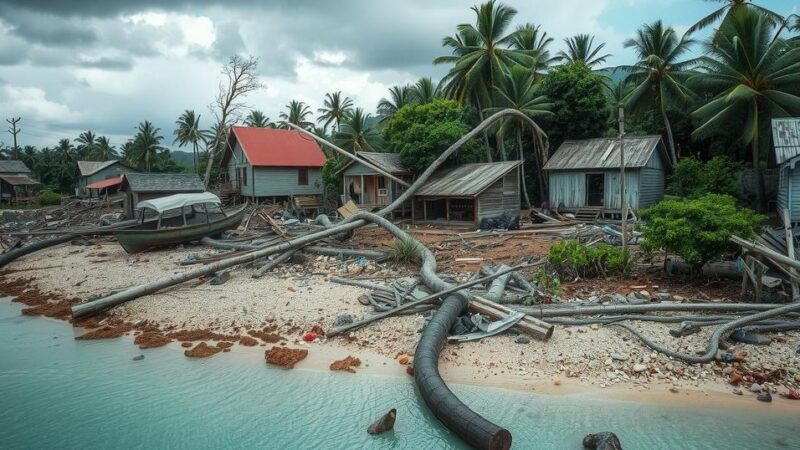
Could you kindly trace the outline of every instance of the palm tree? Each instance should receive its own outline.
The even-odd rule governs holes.
[[[694,42],[687,34],[679,38],[672,27],[665,27],[659,19],[652,24],[646,24],[638,30],[635,37],[625,41],[624,46],[635,50],[639,61],[632,66],[621,66],[619,69],[629,72],[625,80],[633,87],[625,99],[625,105],[635,111],[654,108],[660,112],[666,129],[671,160],[674,165],[678,161],[671,125],[666,112],[666,105],[670,103],[687,104],[694,96],[684,84],[693,73],[688,70],[698,63],[696,59],[680,61],[681,57],[688,52]]]
[[[100,161],[106,161],[118,158],[115,148],[111,145],[108,137],[104,136],[101,136],[97,138],[95,149],[95,153],[97,157]]]
[[[246,118],[244,124],[250,127],[265,128],[270,128],[273,124],[269,121],[269,117],[265,116],[263,112],[259,110],[251,110]]]
[[[688,29],[687,33],[692,33],[701,29],[708,27],[722,18],[722,22],[724,22],[734,15],[741,9],[750,8],[756,12],[763,15],[769,20],[773,21],[776,24],[781,24],[784,20],[782,16],[768,9],[755,4],[750,0],[705,0],[711,2],[724,3],[724,5],[703,18]]]
[[[64,160],[74,161],[76,157],[75,153],[76,149],[72,144],[69,139],[65,138],[59,140],[58,146],[54,149],[58,155],[60,155]]]
[[[598,55],[605,46],[605,43],[601,43],[596,47],[594,47],[594,36],[587,34],[579,34],[569,38],[563,39],[567,46],[566,52],[562,50],[557,55],[557,59],[564,61],[573,62],[580,61],[590,68],[599,64],[604,64],[611,54]]]
[[[183,114],[176,120],[176,129],[172,132],[175,137],[173,144],[178,143],[181,148],[191,143],[193,150],[193,163],[194,171],[198,173],[198,166],[199,154],[198,145],[201,141],[206,142],[213,137],[209,130],[204,130],[200,128],[200,115],[191,110],[185,110]]]
[[[159,135],[161,128],[154,127],[152,123],[148,121],[144,121],[139,124],[137,128],[137,132],[133,140],[134,160],[138,165],[143,165],[149,173],[154,162],[156,162],[160,153],[167,149],[160,144],[164,137]]]
[[[286,105],[287,111],[285,112],[281,112],[279,116],[281,120],[282,128],[290,128],[285,124],[290,123],[296,125],[304,129],[308,129],[313,127],[313,123],[309,121],[309,116],[311,116],[312,112],[309,107],[302,101],[293,100],[288,104]]]
[[[411,93],[415,103],[425,104],[430,102],[439,96],[438,86],[434,83],[430,77],[422,77],[411,88]]]
[[[529,68],[535,74],[534,81],[536,84],[542,79],[551,65],[559,60],[552,56],[548,48],[553,41],[553,38],[547,36],[546,32],[540,31],[540,26],[529,23],[518,27],[510,42],[512,47],[524,52],[533,58]]]
[[[800,98],[797,94],[800,81],[800,49],[794,48],[782,38],[773,36],[775,25],[768,16],[749,8],[739,8],[722,23],[716,36],[705,44],[709,55],[701,58],[703,72],[690,78],[690,83],[704,90],[719,93],[713,99],[695,111],[693,115],[701,124],[691,135],[696,138],[703,138],[714,134],[735,133],[743,145],[749,145],[751,149],[753,170],[753,188],[756,195],[756,207],[762,211],[765,204],[763,184],[760,165],[760,141],[769,137],[768,129],[771,118],[800,115]]]
[[[415,101],[415,95],[411,86],[407,85],[402,86],[394,86],[389,89],[390,94],[388,99],[384,97],[379,102],[377,106],[377,114],[381,117],[380,121],[383,122],[392,117],[402,107]]]
[[[347,115],[340,131],[335,134],[334,143],[343,148],[354,152],[365,151],[380,151],[379,146],[381,142],[380,134],[373,128],[368,125],[370,118],[370,114],[365,114],[362,108],[356,108]]]
[[[120,146],[120,152],[122,160],[126,161],[132,164],[135,164],[135,150],[133,142],[134,140],[130,139]]]
[[[495,88],[495,107],[487,109],[487,113],[492,114],[504,109],[516,109],[531,119],[553,115],[550,111],[552,105],[546,97],[538,95],[534,86],[535,74],[528,68],[517,64],[508,70],[506,76]],[[525,159],[522,136],[524,130],[530,127],[530,123],[518,117],[504,118],[500,123],[500,135],[507,135],[516,134],[518,158],[523,161],[521,177],[524,196],[527,208],[532,208],[526,185],[524,166]],[[545,195],[545,184],[541,168],[544,162],[543,153],[545,149],[544,142],[547,136],[538,125],[531,128],[533,142],[537,151],[534,151],[534,166],[537,173],[539,185],[539,195]]]
[[[96,143],[96,135],[91,130],[87,130],[79,135],[74,141],[78,144],[76,148],[77,151],[82,158],[92,158],[95,149]]]
[[[320,115],[317,120],[318,123],[323,123],[323,127],[327,129],[334,122],[336,126],[336,131],[340,131],[341,127],[341,121],[349,114],[353,107],[353,102],[348,96],[343,97],[341,91],[334,92],[326,94],[323,107],[317,110]]]

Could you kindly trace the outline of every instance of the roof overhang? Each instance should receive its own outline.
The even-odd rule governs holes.
[[[87,189],[101,189],[117,185],[121,185],[123,176],[102,180],[92,183],[86,186]]]

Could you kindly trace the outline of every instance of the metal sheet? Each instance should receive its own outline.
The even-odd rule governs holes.
[[[417,191],[416,196],[448,196],[471,197],[479,194],[507,173],[520,165],[522,161],[506,161],[502,162],[466,164],[434,175]]]
[[[544,170],[574,170],[597,169],[610,169],[619,168],[619,140],[615,138],[598,138],[600,139],[576,140],[565,141],[545,165]],[[665,148],[659,136],[646,136],[642,137],[626,137],[625,142],[625,168],[640,168],[646,166],[655,152],[659,153],[665,164],[669,165]]]
[[[782,118],[782,119],[772,119],[772,134],[776,160],[777,164],[781,164],[799,155],[800,155],[800,118]]]

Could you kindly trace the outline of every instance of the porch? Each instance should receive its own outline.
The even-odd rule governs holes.
[[[445,197],[415,197],[413,200],[412,217],[412,223],[423,224],[444,225],[456,227],[475,227],[477,222],[477,199],[470,197],[459,198]]]

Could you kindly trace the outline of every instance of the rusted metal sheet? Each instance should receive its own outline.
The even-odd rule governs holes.
[[[545,165],[544,169],[549,171],[566,170],[609,169],[618,169],[620,165],[619,148],[619,140],[615,138],[597,138],[599,139],[575,140],[565,141]],[[640,168],[647,165],[654,153],[658,153],[665,165],[669,167],[669,159],[660,136],[646,136],[642,137],[625,137],[625,168]]]
[[[466,164],[435,175],[419,189],[416,195],[421,196],[443,196],[472,197],[479,194],[510,171],[520,166],[521,161],[506,161],[502,162]]]
[[[782,118],[780,119],[772,119],[772,134],[776,160],[777,164],[781,164],[799,155],[800,155],[800,118]]]

